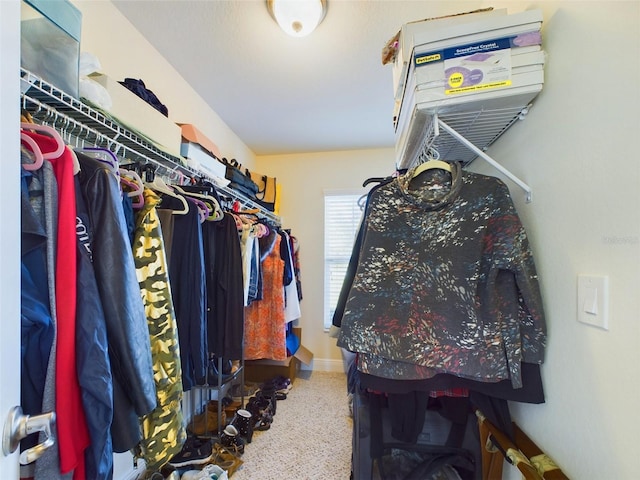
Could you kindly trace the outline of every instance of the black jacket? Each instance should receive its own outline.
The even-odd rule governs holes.
[[[76,344],[78,376],[82,394],[82,400],[91,440],[90,444],[85,452],[86,477],[97,480],[107,480],[113,477],[113,452],[111,430],[113,415],[113,383],[108,352],[108,343],[105,318],[94,271],[92,256],[93,233],[78,178],[76,178],[76,210],[77,266]]]
[[[123,452],[132,449],[141,439],[138,418],[152,411],[156,405],[156,393],[153,375],[149,333],[139,285],[136,277],[135,266],[120,197],[120,192],[117,179],[102,163],[83,154],[78,154],[81,170],[78,176],[93,230],[93,263],[100,297],[106,320],[110,359],[113,377],[114,401],[114,416],[112,430],[114,452]]]

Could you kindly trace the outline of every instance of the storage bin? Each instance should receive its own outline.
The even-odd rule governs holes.
[[[522,85],[528,82],[541,83],[538,77],[510,82],[512,75],[516,76],[523,67],[534,66],[542,73],[544,61],[544,55],[517,58],[523,53],[530,52],[529,47],[541,45],[542,12],[538,10],[526,11],[506,16],[501,10],[481,14],[474,14],[410,24],[411,28],[403,27],[399,41],[400,47],[394,68],[395,107],[393,115],[395,124],[403,113],[401,109],[411,109],[413,102],[438,102],[438,108],[457,101],[449,101],[450,97],[479,93],[496,88],[503,89]],[[489,78],[483,79],[484,88],[475,88],[451,90],[445,88],[445,72],[454,64],[467,62],[474,57],[488,52],[494,55],[503,57],[503,76],[507,81],[503,87],[496,81],[492,86]],[[429,91],[426,98],[417,99],[418,93],[427,91],[434,87],[442,87],[440,91]],[[444,28],[440,22],[455,21],[460,23]],[[466,65],[471,70],[477,71],[483,67]],[[486,45],[496,44],[494,48],[485,49]],[[435,80],[441,80],[443,85],[436,85]],[[462,54],[454,53],[460,49]],[[434,76],[434,70],[440,73]],[[485,75],[491,70],[486,69]]]
[[[413,61],[414,47],[418,45],[453,36],[453,37],[478,31],[478,21],[485,21],[489,18],[507,15],[507,9],[497,9],[472,12],[463,14],[411,22],[403,24],[399,33],[397,52],[392,68],[394,96],[395,100],[401,100],[409,67]],[[425,34],[432,36],[424,38]]]
[[[79,99],[79,65],[82,13],[67,0],[23,0],[21,7],[21,66],[35,74],[71,96]]]

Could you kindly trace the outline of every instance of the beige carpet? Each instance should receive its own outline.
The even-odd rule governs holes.
[[[302,371],[299,377],[294,380],[293,387],[286,400],[278,401],[276,414],[269,430],[255,432],[252,443],[247,445],[242,459],[245,464],[232,476],[232,480],[348,480],[351,472],[352,422],[349,412],[345,374],[338,373]]]

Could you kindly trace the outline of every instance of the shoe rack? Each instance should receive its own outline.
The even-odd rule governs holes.
[[[200,413],[205,415],[205,422],[207,422],[207,416],[210,412],[207,405],[211,401],[217,401],[217,412],[213,412],[217,415],[217,432],[206,432],[205,435],[198,435],[206,437],[210,436],[220,438],[224,428],[222,399],[229,394],[234,386],[239,385],[241,392],[241,405],[244,406],[244,377],[245,371],[244,358],[240,359],[238,369],[228,374],[223,373],[223,360],[221,356],[216,359],[216,367],[217,375],[215,384],[210,384],[208,374],[205,380],[205,385],[193,385],[189,400],[190,404],[191,418],[190,422],[193,422],[195,415]]]

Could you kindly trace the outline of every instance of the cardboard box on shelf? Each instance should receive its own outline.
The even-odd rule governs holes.
[[[183,157],[187,158],[187,164],[191,167],[208,175],[212,175],[221,179],[225,179],[226,166],[220,161],[221,154],[216,144],[207,137],[192,124],[183,124],[179,123],[181,130],[182,140],[180,152]]]
[[[146,138],[165,152],[176,157],[180,157],[181,131],[180,127],[142,99],[115,80],[102,73],[94,73],[88,77],[103,86],[108,92],[112,101],[112,106],[108,112],[112,116],[125,127]]]
[[[244,377],[246,381],[257,382],[263,382],[276,376],[283,376],[290,379],[293,382],[297,375],[302,363],[309,365],[313,358],[313,353],[301,344],[295,354],[282,361],[265,359],[257,360],[249,360],[245,361],[245,373]],[[302,341],[301,336],[302,329],[298,327],[293,327],[294,334]]]
[[[181,134],[183,139],[183,143],[193,143],[199,145],[204,150],[214,157],[221,158],[221,154],[217,145],[198,129],[194,125],[186,123],[178,123],[181,129]]]

